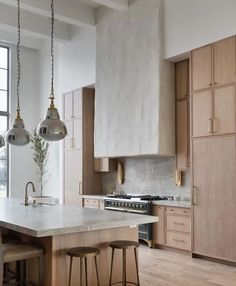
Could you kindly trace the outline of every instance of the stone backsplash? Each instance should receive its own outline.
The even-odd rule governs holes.
[[[107,173],[102,174],[103,189],[103,194],[111,193],[114,188],[117,193],[127,194],[130,193],[140,194],[163,195],[180,195],[181,199],[190,199],[190,172],[183,172],[183,183],[181,187],[175,186],[175,157],[158,157],[153,158],[125,158],[120,160],[124,166],[125,179],[123,184],[119,185],[117,182],[117,172]]]

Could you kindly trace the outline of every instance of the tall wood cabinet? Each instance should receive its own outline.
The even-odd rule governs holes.
[[[81,205],[82,200],[80,195],[89,195],[101,193],[101,175],[94,173],[94,146],[93,142],[94,128],[94,89],[83,88],[64,94],[63,98],[64,102],[64,119],[68,130],[68,134],[65,139],[64,146],[64,200],[66,204],[72,204]]]
[[[189,106],[189,60],[185,60],[175,64],[175,76],[176,98],[176,168],[180,171],[184,171],[188,169],[189,165]]]
[[[236,262],[236,252],[235,248],[236,236],[236,224],[234,223],[236,212],[235,204],[236,199],[235,185],[236,181],[236,72],[235,37],[231,37],[193,51],[191,55],[191,129],[192,141],[191,145],[192,149],[192,200],[193,210],[192,214],[193,228],[193,253]]]

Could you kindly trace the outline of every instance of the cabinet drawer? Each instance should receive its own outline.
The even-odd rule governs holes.
[[[84,207],[87,208],[99,209],[99,202],[98,200],[84,199]]]
[[[190,217],[188,216],[184,216],[170,215],[171,214],[167,215],[167,229],[170,230],[186,232],[190,232]]]
[[[191,250],[191,236],[188,234],[175,232],[169,231],[167,231],[166,239],[167,245],[168,246],[180,249],[187,250]]]
[[[182,215],[186,215],[190,216],[191,211],[189,210],[191,209],[185,208],[179,208],[171,207],[167,207],[167,214],[175,214]]]

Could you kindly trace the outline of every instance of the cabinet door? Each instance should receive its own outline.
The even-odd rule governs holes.
[[[186,170],[188,167],[188,102],[187,100],[183,100],[176,103],[176,106],[177,126],[176,134],[177,138],[176,143],[177,141],[177,148],[176,152],[177,160],[177,169],[180,170]]]
[[[213,46],[209,45],[202,48],[192,51],[192,87],[194,91],[210,87],[212,83],[212,47]]]
[[[77,118],[79,119],[75,119],[74,122],[73,132],[74,134],[74,148],[77,149],[81,149],[82,147],[82,140],[83,136],[82,129],[82,118]]]
[[[214,90],[214,114],[213,129],[213,133],[217,135],[220,134],[234,133],[236,130],[236,109],[235,90],[235,86],[230,86],[226,87],[217,89]]]
[[[212,118],[212,93],[210,89],[209,91],[205,91],[192,94],[192,125],[193,137],[198,137],[211,135],[212,133],[212,123],[213,125]]]
[[[235,188],[236,182],[236,138],[233,134],[232,136],[217,137],[213,137],[205,139],[197,139],[193,140],[193,183],[194,187],[193,196],[193,229],[194,247],[193,252],[200,254],[223,259],[236,261],[236,250],[235,246],[236,238],[236,223],[235,225],[236,210],[235,206],[236,196]]]
[[[67,132],[67,136],[65,138],[65,150],[68,150],[73,148],[73,136],[74,138],[73,131],[73,120],[69,120],[66,122]]]
[[[66,121],[72,118],[73,114],[73,109],[72,111],[73,103],[73,93],[72,92],[64,94],[64,120]]]
[[[67,204],[74,204],[79,205],[80,203],[80,199],[79,195],[82,194],[82,151],[80,150],[68,150],[70,151],[65,151],[65,177],[64,175],[65,181],[65,190],[64,188],[65,202]]]
[[[82,89],[79,89],[75,91],[74,90],[73,106],[73,113],[75,118],[81,118],[82,116]]]
[[[235,37],[231,37],[226,39],[225,39],[216,43],[213,45],[214,53],[214,84],[225,84],[235,82],[236,77],[235,74]]]
[[[164,245],[165,243],[165,207],[161,206],[155,206],[154,204],[153,209],[153,215],[159,217],[159,222],[154,224],[153,225],[153,232],[154,242],[155,244]]]
[[[184,99],[189,95],[189,61],[187,60],[184,61],[176,63],[175,67],[175,71],[176,77],[175,76],[176,84],[176,98],[177,100]]]

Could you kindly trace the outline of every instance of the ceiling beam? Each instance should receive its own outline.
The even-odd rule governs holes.
[[[79,27],[94,28],[95,30],[95,12],[93,8],[87,6],[75,1],[61,0],[57,0],[54,5],[55,7],[55,18],[59,21]],[[21,0],[21,7],[22,9],[36,14],[42,16],[50,17],[51,14],[50,9],[50,1],[46,0]],[[1,3],[13,6],[17,6],[17,0],[0,0],[0,4]]]
[[[113,9],[120,11],[122,11],[127,10],[129,6],[128,4],[128,0],[91,0],[101,5],[106,6]]]
[[[51,26],[50,19],[22,10],[21,13],[21,29],[22,35],[30,36],[41,39],[48,39],[50,36],[50,28]],[[16,7],[8,6],[9,5],[0,4],[0,29],[4,31],[15,32],[16,35],[17,23],[17,11]],[[58,22],[55,22],[55,39],[62,41],[70,41],[70,25]]]

